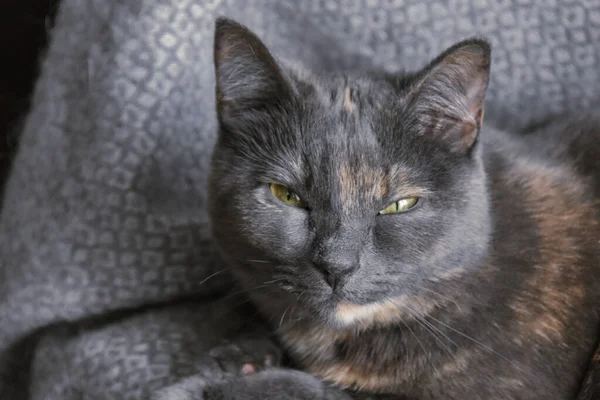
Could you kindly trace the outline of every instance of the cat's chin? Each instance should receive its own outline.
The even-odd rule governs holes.
[[[282,321],[283,326],[294,325],[297,321],[303,324],[316,327],[320,326],[335,330],[357,329],[367,329],[388,326],[408,321],[431,314],[440,304],[432,300],[416,295],[401,294],[388,297],[384,299],[360,304],[344,299],[333,297],[319,304],[305,305],[296,304],[282,307],[284,314],[270,315],[274,321]],[[273,312],[273,307],[267,309]]]
[[[326,326],[330,329],[345,329],[355,327],[367,329],[372,327],[393,325],[430,314],[441,304],[439,299],[433,299],[420,293],[407,290],[403,292],[370,292],[355,288],[348,290],[333,291],[324,284],[320,291],[314,286],[311,295],[298,296],[293,292],[277,287],[262,288],[258,291],[250,291],[252,300],[259,306],[263,314],[279,326],[286,325],[301,321],[310,325],[321,326]]]
[[[401,294],[381,300],[364,304],[358,304],[343,300],[338,302],[332,308],[329,318],[329,324],[339,328],[358,327],[368,328],[369,327],[390,325],[405,321],[411,320],[418,316],[421,317],[429,314],[435,309],[438,303],[418,295],[411,295]]]

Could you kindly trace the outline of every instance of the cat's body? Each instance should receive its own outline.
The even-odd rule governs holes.
[[[282,339],[303,368],[333,382],[367,391],[394,388],[414,399],[574,399],[594,345],[598,329],[598,294],[591,291],[599,287],[600,265],[598,247],[600,236],[597,199],[593,194],[600,184],[600,168],[587,178],[578,173],[574,159],[560,151],[567,147],[572,137],[561,135],[553,138],[544,131],[532,134],[525,140],[487,129],[482,134],[483,156],[490,193],[503,193],[492,197],[491,208],[494,222],[489,251],[476,270],[466,277],[458,272],[424,286],[428,297],[440,303],[440,307],[426,313],[425,321],[417,321],[408,313],[402,316],[405,322],[363,331],[330,329],[300,322],[281,329]],[[589,130],[576,128],[570,133],[594,136],[600,144],[600,119]],[[389,311],[384,309],[376,311],[381,319]],[[590,146],[578,149],[581,155],[594,147]],[[408,301],[408,306],[418,313],[419,308]]]
[[[523,137],[486,129],[480,132],[483,102],[489,71],[489,47],[482,41],[466,41],[448,50],[418,74],[400,77],[328,75],[319,77],[283,70],[254,35],[232,21],[220,20],[216,33],[217,99],[221,131],[214,158],[211,186],[211,213],[216,241],[252,300],[273,323],[281,341],[297,366],[328,382],[363,393],[384,393],[418,399],[573,399],[594,346],[600,317],[600,119],[544,128]],[[282,186],[287,197],[274,198]]]

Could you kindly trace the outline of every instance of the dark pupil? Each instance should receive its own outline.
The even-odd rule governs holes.
[[[291,191],[289,189],[288,191],[287,189],[286,194],[287,201],[289,201],[292,199],[292,195],[293,196]]]

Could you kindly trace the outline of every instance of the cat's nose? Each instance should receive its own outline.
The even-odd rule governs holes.
[[[344,286],[350,277],[357,269],[357,262],[338,262],[336,263],[315,263],[316,268],[322,273],[327,284],[334,290],[339,289]]]

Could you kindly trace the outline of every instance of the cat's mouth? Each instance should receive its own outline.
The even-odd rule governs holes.
[[[419,317],[422,317],[432,312],[437,307],[438,303],[430,299],[417,295],[410,295],[402,294],[379,301],[365,304],[358,304],[345,301],[341,301],[336,305],[333,313],[333,317],[336,323],[345,326],[360,326],[365,327],[389,325]]]

